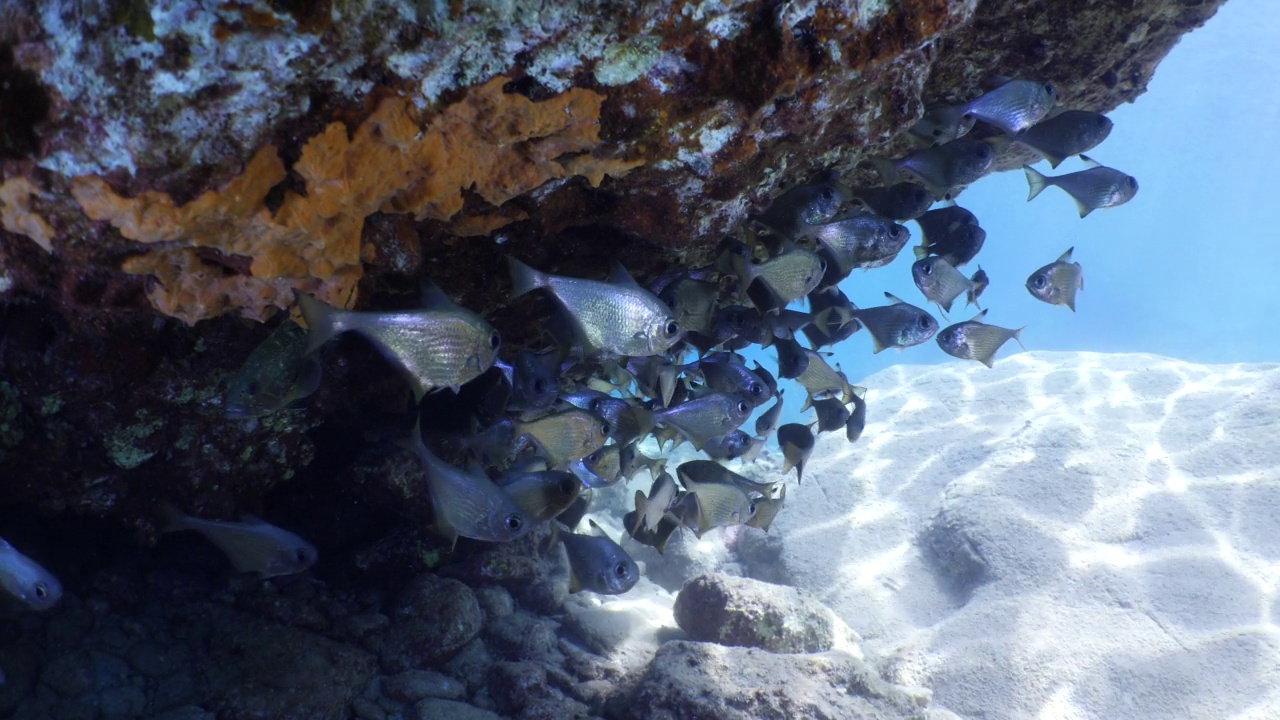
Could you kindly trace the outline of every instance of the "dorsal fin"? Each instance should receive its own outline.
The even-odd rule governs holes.
[[[983,309],[972,317],[969,322],[979,322],[987,315],[987,310]]]
[[[1081,154],[1079,157],[1089,168],[1103,167],[1103,165],[1089,156]]]
[[[904,301],[893,294],[887,291],[883,293],[887,299],[891,301],[891,304],[904,304]]]
[[[611,265],[608,281],[613,284],[638,288],[640,287],[624,266],[615,258]]]
[[[436,285],[426,278],[422,278],[419,283],[420,289],[420,304],[424,309],[435,310],[448,310],[457,308],[456,303]]]
[[[611,539],[609,536],[594,520],[589,518],[588,521],[592,535]]]
[[[1071,260],[1074,247],[1071,247],[1060,256],[1058,258],[1056,262],[1065,263]]]

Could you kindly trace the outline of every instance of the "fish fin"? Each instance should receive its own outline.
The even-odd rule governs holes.
[[[419,281],[420,293],[420,304],[424,309],[439,310],[452,310],[458,307],[454,301],[436,285],[428,279],[424,278]]]
[[[902,304],[905,302],[895,295],[885,290],[884,295],[887,299],[891,301],[891,304]]]
[[[609,535],[592,519],[588,518],[589,527],[592,535],[600,537],[609,538]]]
[[[765,279],[756,277],[747,288],[747,296],[759,311],[763,314],[778,314],[788,303],[771,287]]]
[[[921,245],[915,246],[914,245],[913,250],[914,256],[918,259],[922,259],[928,256],[929,252],[926,246],[922,243]]]
[[[1103,165],[1097,161],[1086,155],[1082,154],[1078,157],[1090,168],[1094,168],[1103,167]]]
[[[322,376],[322,365],[315,356],[307,356],[301,360],[297,375],[290,390],[290,401],[288,405],[292,407],[301,406],[301,401],[313,394],[320,387]]]
[[[883,182],[886,186],[895,184],[898,173],[898,165],[893,159],[873,157],[868,160],[880,175]]]
[[[1079,291],[1084,289],[1084,284],[1083,275],[1081,274],[1078,279],[1078,287]]]
[[[570,594],[575,594],[582,591],[583,587],[576,573],[575,573],[571,567],[569,574],[568,590]]]
[[[633,277],[616,257],[611,264],[608,280],[611,284],[636,288],[640,287]]]
[[[1028,203],[1039,194],[1048,186],[1048,178],[1044,175],[1030,166],[1023,167],[1029,187]]]
[[[654,426],[653,412],[649,408],[641,406],[633,406],[630,411],[637,424],[638,430],[638,437],[642,438],[646,436],[653,430]]]
[[[507,258],[508,266],[512,281],[512,297],[518,297],[538,288],[547,286],[549,278],[547,274],[536,270],[513,257],[508,254]]]
[[[983,309],[971,318],[969,322],[980,321],[986,316],[988,310]]]
[[[1064,303],[1072,312],[1076,312],[1075,303],[1075,299],[1074,295],[1070,295],[1065,301]]]
[[[792,461],[784,456],[782,472],[784,474],[788,473],[794,465]]]
[[[640,526],[644,524],[644,517],[648,504],[648,500],[645,494],[642,490],[636,490],[635,499],[635,512],[636,518],[634,526],[628,529],[633,538],[638,533]]]
[[[1005,152],[1017,139],[1003,135],[998,135],[982,139],[998,154]]]
[[[294,294],[300,311],[308,327],[307,344],[303,352],[304,356],[310,354],[341,332],[336,321],[339,315],[344,312],[295,289]]]
[[[1026,325],[1015,330],[1010,331],[1010,338],[1015,340],[1021,348],[1025,353],[1026,349],[1022,342],[1020,338],[1021,332],[1025,329]]]
[[[1090,207],[1082,201],[1073,197],[1077,206],[1080,218],[1085,218],[1092,212],[1094,208]]]
[[[1074,247],[1071,247],[1061,255],[1059,257],[1056,262],[1066,263],[1070,261],[1073,253]]]
[[[159,531],[163,533],[175,532],[185,530],[190,528],[190,516],[183,513],[170,503],[163,501],[158,506],[158,511],[163,524]]]
[[[877,354],[886,349],[886,346],[883,344],[878,335],[873,332],[870,335],[873,341],[873,354]]]
[[[1065,159],[1065,157],[1040,150],[1041,155],[1049,162],[1051,169],[1056,169]]]
[[[802,413],[813,407],[813,398],[812,394],[808,394],[804,403],[800,411]]]
[[[797,479],[797,484],[802,484],[802,480],[803,470],[806,463],[804,459],[796,463]]]

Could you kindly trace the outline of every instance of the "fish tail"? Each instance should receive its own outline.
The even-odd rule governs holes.
[[[881,176],[883,182],[886,186],[895,184],[897,178],[898,166],[896,162],[892,159],[873,157],[868,160]]]
[[[926,246],[922,243],[921,245],[913,247],[913,251],[914,255],[917,259],[922,259],[928,256],[929,252]]]
[[[635,498],[635,521],[633,526],[627,529],[633,538],[636,536],[640,528],[644,523],[644,519],[648,504],[648,500],[643,491],[636,489]]]
[[[311,296],[294,290],[299,309],[308,327],[307,344],[302,355],[308,355],[345,330],[340,323],[344,311],[335,308]]]
[[[512,281],[512,296],[517,297],[525,294],[535,289],[547,286],[549,278],[547,274],[536,270],[511,256],[507,256],[508,267]]]
[[[162,533],[167,533],[185,530],[190,527],[189,521],[189,517],[183,513],[171,504],[167,502],[162,501],[158,507],[158,511],[163,524],[159,531]]]
[[[1024,170],[1029,186],[1029,191],[1028,202],[1035,198],[1039,194],[1047,187],[1049,179],[1044,175],[1030,166],[1024,166]]]
[[[1022,342],[1020,338],[1021,333],[1025,328],[1027,326],[1024,326],[1010,332],[1010,337],[1015,340],[1023,351],[1026,351],[1026,349]]]

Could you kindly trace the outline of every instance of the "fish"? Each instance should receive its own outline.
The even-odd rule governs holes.
[[[680,475],[680,479],[687,492],[681,497],[675,514],[681,517],[683,524],[693,530],[696,537],[700,538],[712,528],[745,523],[756,514],[755,503],[741,487],[727,478],[696,480],[686,475]]]
[[[313,545],[297,535],[251,515],[245,515],[242,522],[197,519],[183,513],[167,503],[162,503],[158,509],[164,522],[161,533],[195,530],[223,551],[238,573],[252,573],[265,578],[301,573],[310,568],[318,560],[318,553]]]
[[[773,432],[777,427],[783,404],[782,390],[778,392],[777,399],[774,404],[757,418],[755,426],[755,432],[757,436],[766,436]]]
[[[856,309],[843,292],[834,287],[813,292],[809,296],[811,312],[811,323],[801,329],[810,343],[812,349],[831,346],[846,339],[862,328],[862,324],[852,317],[852,311]]]
[[[513,363],[508,366],[498,361],[512,388],[508,407],[515,410],[540,410],[550,407],[554,402],[559,392],[559,385],[555,372],[547,360],[527,350],[522,350]]]
[[[593,520],[588,520],[592,533],[588,535],[564,531],[560,535],[568,557],[570,569],[569,592],[574,594],[586,589],[599,594],[616,595],[627,593],[639,580],[639,568],[630,555],[606,534]]]
[[[852,411],[846,423],[846,437],[848,442],[852,443],[857,441],[861,436],[865,428],[867,407],[865,397],[867,392],[866,388],[855,388],[851,398],[852,404]]]
[[[909,128],[909,132],[927,146],[949,142],[965,135],[970,132],[976,122],[976,117],[966,114],[964,104],[952,105],[944,103],[934,103],[926,107],[922,118]]]
[[[760,380],[765,384],[770,397],[776,396],[779,391],[776,379],[772,374],[757,361],[753,361],[754,365],[753,371]]]
[[[675,389],[680,367],[674,364],[669,358],[662,356],[650,356],[642,358],[630,358],[625,366],[641,393],[648,397],[661,399],[663,407],[669,406]]]
[[[966,308],[970,305],[977,306],[977,302],[979,297],[988,286],[990,281],[986,272],[979,266],[976,272],[971,276],[970,281],[972,286],[966,293],[967,297]]]
[[[1023,328],[1008,329],[979,322],[986,316],[987,310],[982,310],[971,320],[951,325],[941,331],[937,336],[937,342],[943,351],[957,358],[978,360],[989,368],[993,367],[993,357],[997,350],[1010,339],[1016,340],[1021,347],[1020,334]]]
[[[782,485],[779,494],[776,498],[768,497],[755,498],[756,513],[744,524],[750,527],[758,528],[768,533],[771,523],[780,511],[785,501],[786,486]]]
[[[791,422],[780,427],[777,432],[777,439],[784,458],[783,473],[788,473],[793,466],[797,470],[797,481],[802,481],[803,469],[812,453],[815,443],[815,438],[810,428],[806,425]]]
[[[918,150],[896,160],[877,158],[870,160],[880,172],[886,185],[893,185],[899,173],[905,173],[923,182],[928,190],[937,198],[944,197],[951,188],[968,184],[982,177],[989,170],[995,155],[994,149],[984,142],[961,138],[934,147]]]
[[[873,340],[873,352],[878,353],[889,347],[905,348],[923,343],[934,336],[938,328],[936,320],[924,310],[906,303],[890,293],[885,292],[885,297],[891,301],[890,305],[855,310],[853,314],[867,329]]]
[[[613,428],[608,422],[595,413],[577,408],[572,408],[531,420],[512,422],[515,441],[531,440],[553,468],[565,467],[568,463],[582,458],[604,446]]]
[[[607,487],[617,484],[623,477],[621,470],[621,446],[615,445],[606,445],[577,460],[570,464],[570,470],[588,487]]]
[[[1071,261],[1074,248],[1072,246],[1055,261],[1038,269],[1030,275],[1025,284],[1031,295],[1035,298],[1051,305],[1065,305],[1074,312],[1077,292],[1084,287],[1081,263]]]
[[[974,287],[974,283],[957,270],[944,257],[930,256],[918,260],[913,264],[911,269],[913,280],[927,300],[937,305],[941,310],[944,317],[948,314],[955,299],[966,292],[971,293]]]
[[[1057,101],[1057,90],[1051,83],[1029,80],[1011,80],[963,105],[965,114],[982,121],[1010,135],[1026,130],[1042,120],[1053,108]]]
[[[0,537],[0,588],[32,609],[38,611],[46,611],[57,605],[64,593],[59,580],[51,573],[36,562],[20,552],[4,539]]]
[[[828,398],[836,394],[847,396],[850,385],[842,372],[830,366],[819,352],[811,350],[804,350],[809,359],[805,372],[794,379],[805,388],[808,394],[806,401],[802,407],[801,412],[807,410],[815,400]]]
[[[771,398],[768,387],[756,372],[746,367],[741,357],[732,353],[722,352],[708,355],[690,366],[686,366],[686,372],[693,370],[700,373],[708,389],[716,392],[735,393],[745,397],[755,408]]]
[[[498,332],[479,315],[455,304],[436,289],[426,295],[427,306],[419,310],[403,311],[349,311],[332,307],[308,295],[295,292],[299,308],[309,328],[308,339],[304,354],[308,355],[337,335],[352,331],[371,341],[385,357],[403,370],[419,402],[426,393],[439,388],[450,387],[456,392],[461,385],[485,372],[494,364],[501,341]]]
[[[790,339],[794,338],[796,331],[800,330],[811,322],[811,317],[809,313],[790,309],[784,309],[774,314],[766,315],[763,319],[765,325],[774,338]]]
[[[943,256],[955,267],[961,267],[973,259],[981,249],[986,239],[986,232],[978,224],[977,218],[968,210],[958,206],[953,206],[932,210],[917,219],[923,235],[921,244],[912,249],[918,260],[931,255]]]
[[[875,213],[862,212],[815,227],[814,235],[821,245],[827,249],[835,261],[840,278],[846,276],[854,269],[882,267],[892,261],[911,238],[907,228]],[[824,278],[821,286],[828,287],[835,284]]]
[[[899,222],[910,220],[918,217],[928,210],[935,200],[923,185],[911,182],[901,182],[887,186],[876,186],[852,190],[853,199],[860,201],[875,214]]]
[[[647,469],[651,477],[655,478],[663,472],[667,462],[667,458],[663,457],[655,459],[647,456],[640,452],[634,442],[620,447],[619,456],[623,476],[629,480],[635,476],[642,469]]]
[[[506,473],[496,483],[518,506],[529,523],[538,524],[549,521],[564,512],[577,500],[584,486],[574,474],[562,471],[540,470],[542,471]]]
[[[1031,127],[1021,131],[1008,138],[1008,142],[1020,144],[1032,150],[1046,159],[1052,168],[1056,168],[1066,158],[1088,152],[1107,138],[1113,127],[1111,119],[1099,113],[1082,110],[1067,110],[1039,122]]]
[[[636,532],[631,533],[632,538],[641,544],[651,546],[659,553],[663,554],[671,536],[683,524],[670,512],[666,512],[660,518],[656,527],[651,530],[646,527],[639,527]],[[624,517],[624,525],[629,528],[637,526],[638,516],[637,511],[629,511]]]
[[[638,489],[635,494],[635,505],[636,517],[634,521],[625,524],[633,538],[642,530],[652,532],[657,529],[663,517],[674,502],[678,493],[678,488],[675,481],[669,473],[662,471],[653,481],[647,496]]]
[[[748,296],[762,313],[777,312],[791,302],[804,297],[818,285],[826,271],[826,262],[816,253],[790,244],[779,254],[762,263],[753,263],[742,257],[736,265],[742,288],[747,288]]]
[[[735,430],[745,422],[754,407],[744,397],[734,394],[712,392],[671,408],[655,411],[653,415],[656,422],[677,430],[699,451],[713,438],[721,437]]]
[[[779,377],[786,379],[795,379],[806,371],[809,363],[809,356],[803,347],[793,340],[780,340],[774,344],[778,357]]]
[[[757,220],[788,239],[797,240],[805,236],[810,231],[810,226],[828,222],[837,216],[849,199],[848,190],[837,183],[819,182],[792,187],[770,203],[765,212],[758,216]]]
[[[757,337],[762,334],[762,325],[760,315],[756,308],[737,305],[730,305],[719,308],[713,318],[711,338],[715,345],[723,345],[732,339],[741,336],[749,338]]]
[[[651,293],[638,286],[620,267],[615,267],[611,282],[606,282],[551,275],[536,270],[508,255],[508,265],[513,287],[513,297],[518,297],[539,288],[547,290],[572,319],[586,354],[604,353],[616,356],[638,357],[663,353],[680,339],[683,332],[667,305]]]
[[[575,529],[581,522],[589,508],[593,493],[592,489],[587,489],[580,492],[579,496],[571,503],[569,507],[558,515],[556,519],[559,523],[570,529]],[[557,529],[553,525],[553,532]]]
[[[754,437],[739,429],[722,437],[710,439],[702,449],[707,456],[717,460],[731,460],[740,458],[752,449]]]
[[[837,398],[829,398],[815,401],[811,404],[817,416],[817,433],[829,432],[845,426],[851,414],[844,401]]]
[[[730,470],[719,463],[711,460],[692,460],[681,464],[677,469],[677,474],[683,484],[688,488],[690,482],[697,484],[722,484],[731,483],[748,493],[753,493],[767,497],[771,496],[778,483],[772,482],[761,483],[752,481],[741,475]]]
[[[657,296],[672,309],[673,316],[678,325],[688,331],[709,334],[711,323],[720,289],[719,283],[684,276],[667,285]]]
[[[283,409],[295,407],[319,387],[321,378],[321,365],[315,355],[303,355],[307,342],[307,331],[287,318],[255,348],[229,380],[224,400],[224,413],[228,418],[245,419],[261,417]]]
[[[1059,187],[1075,200],[1081,219],[1087,216],[1094,210],[1122,205],[1132,199],[1138,191],[1138,183],[1135,178],[1115,169],[1103,166],[1087,156],[1081,155],[1081,159],[1089,165],[1088,169],[1057,176],[1047,176],[1029,166],[1024,166],[1029,188],[1028,202],[1049,186]]]

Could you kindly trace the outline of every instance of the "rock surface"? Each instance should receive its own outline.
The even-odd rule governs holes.
[[[804,720],[822,718],[870,718],[889,720],[921,717],[930,697],[927,690],[897,686],[884,681],[866,663],[840,651],[803,655],[783,655],[750,648],[731,648],[708,643],[673,641],[663,644],[629,702],[629,716],[638,720],[693,720],[704,717],[737,720],[768,718]]]
[[[828,608],[805,593],[794,588],[719,574],[708,574],[689,579],[678,594],[673,610],[675,620],[691,639],[729,646],[753,647],[779,653],[811,653],[830,650],[836,642],[838,620]]]
[[[864,638],[861,647],[881,658],[886,679],[930,687],[938,704],[960,715],[1004,720],[1031,717],[1225,717],[1248,711],[1264,715],[1280,713],[1280,696],[1266,678],[1280,662],[1280,648],[1257,634],[1257,621],[1275,608],[1269,585],[1280,579],[1272,563],[1280,551],[1280,493],[1273,485],[1280,452],[1271,435],[1280,421],[1280,367],[1273,365],[1198,365],[1149,355],[1031,352],[999,360],[993,370],[972,365],[900,366],[866,378],[869,420],[863,439],[851,447],[841,437],[821,438],[802,490],[791,494],[773,529],[782,537],[782,564],[797,586],[813,591]],[[810,471],[828,494],[808,492]]]

